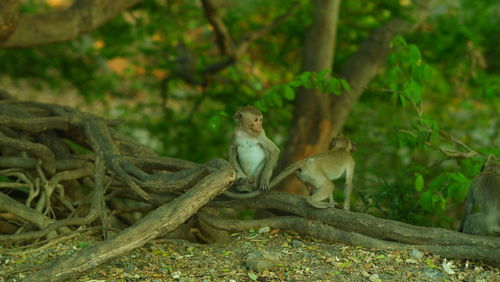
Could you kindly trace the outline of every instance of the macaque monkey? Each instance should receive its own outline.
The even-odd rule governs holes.
[[[471,184],[463,216],[459,228],[459,232],[484,235],[493,235],[500,236],[500,162],[493,160],[495,156],[491,155],[488,159],[478,175],[474,179]],[[480,212],[471,215],[471,213],[475,205],[479,207]]]
[[[334,185],[332,181],[341,177],[345,171],[346,177],[346,181],[344,207],[345,211],[350,209],[350,198],[352,190],[352,183],[355,163],[350,153],[356,149],[354,145],[346,136],[336,136],[330,143],[328,152],[321,153],[311,156],[300,162],[292,169],[296,171],[296,175],[300,181],[304,183],[311,194],[306,200],[312,206],[318,208],[323,208],[334,207],[335,203],[333,197]],[[322,201],[328,199],[327,203]]]
[[[263,115],[256,107],[250,106],[246,106],[241,108],[235,113],[234,117],[238,124],[235,129],[229,154],[229,161],[237,173],[237,189],[241,191],[266,191],[270,188],[269,183],[273,170],[277,163],[280,151],[278,147],[267,137],[262,127]],[[239,194],[226,191],[226,195],[230,197],[233,194]]]
[[[347,137],[339,135],[333,138],[327,152],[317,154],[295,163],[289,166],[275,178],[271,182],[271,187],[276,185],[289,175],[295,172],[300,181],[304,183],[309,191],[312,193],[306,200],[312,206],[316,208],[323,208],[334,207],[333,193],[334,185],[331,181],[339,178],[346,172],[346,181],[344,207],[345,211],[350,209],[350,198],[352,190],[352,184],[355,162],[351,155],[355,150],[355,143],[351,142]],[[255,191],[250,193],[231,195],[234,198],[250,198],[259,195],[261,191]],[[327,203],[322,201],[328,199]]]

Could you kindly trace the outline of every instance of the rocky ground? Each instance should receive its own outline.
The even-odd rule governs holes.
[[[500,269],[477,262],[461,260],[447,260],[438,256],[422,253],[416,250],[406,251],[383,251],[343,245],[317,240],[266,228],[232,235],[228,243],[196,244],[181,240],[157,240],[83,274],[73,281],[321,281],[470,281],[500,281]],[[0,281],[22,281],[28,271],[38,268],[44,263],[60,255],[76,252],[94,242],[94,237],[80,235],[69,238],[62,238],[54,243],[23,249],[7,249],[6,246],[0,247]]]

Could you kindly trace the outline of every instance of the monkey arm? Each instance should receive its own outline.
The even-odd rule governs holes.
[[[266,153],[266,162],[264,167],[261,173],[259,183],[259,189],[262,191],[268,191],[271,187],[269,183],[274,169],[277,164],[279,158],[280,150],[272,141],[267,138],[265,138],[262,143],[263,148]]]
[[[230,146],[229,155],[229,162],[234,169],[236,170],[237,174],[237,178],[242,178],[240,177],[248,178],[248,177],[243,171],[237,159],[237,146],[233,144]]]

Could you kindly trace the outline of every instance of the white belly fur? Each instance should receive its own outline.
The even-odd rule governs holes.
[[[265,153],[261,146],[258,143],[249,141],[250,140],[246,140],[238,144],[237,152],[240,165],[243,170],[248,177],[256,176],[260,173],[261,165],[265,160]]]

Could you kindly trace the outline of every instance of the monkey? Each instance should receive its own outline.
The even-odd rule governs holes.
[[[328,152],[321,153],[311,156],[304,160],[302,164],[295,169],[297,178],[306,185],[307,189],[311,192],[310,196],[306,198],[307,202],[312,206],[316,208],[322,208],[335,207],[333,196],[334,185],[332,181],[341,177],[345,171],[346,177],[346,181],[344,207],[345,211],[350,209],[350,198],[352,190],[352,184],[355,165],[354,159],[352,158],[351,153],[356,148],[347,137],[339,135],[331,140]],[[328,198],[328,203],[322,201]]]
[[[295,172],[299,180],[305,184],[307,188],[312,194],[306,198],[307,203],[313,207],[318,208],[326,208],[335,206],[333,195],[334,185],[331,181],[340,178],[345,172],[346,176],[346,181],[344,207],[345,210],[350,210],[350,199],[353,186],[352,184],[355,162],[351,155],[356,149],[356,144],[341,134],[333,138],[329,145],[329,151],[313,155],[303,160],[297,162],[289,166],[285,169],[271,181],[270,187],[273,187],[285,178]],[[227,195],[233,198],[249,198],[261,195],[260,191],[255,191],[247,193]],[[329,202],[322,202],[328,198]]]
[[[229,161],[237,173],[237,188],[241,191],[267,191],[269,188],[269,182],[279,157],[280,150],[266,135],[262,126],[263,116],[261,112],[258,108],[251,106],[240,107],[234,115],[234,119],[238,122],[233,134],[232,142],[230,146]],[[236,193],[226,191],[229,198],[233,194],[239,195]]]
[[[494,160],[494,156],[490,155],[479,173],[472,182],[469,191],[465,207],[463,216],[460,223],[459,232],[483,235],[493,235],[500,236],[500,162]],[[478,206],[481,211],[477,213],[471,214],[474,206]]]

